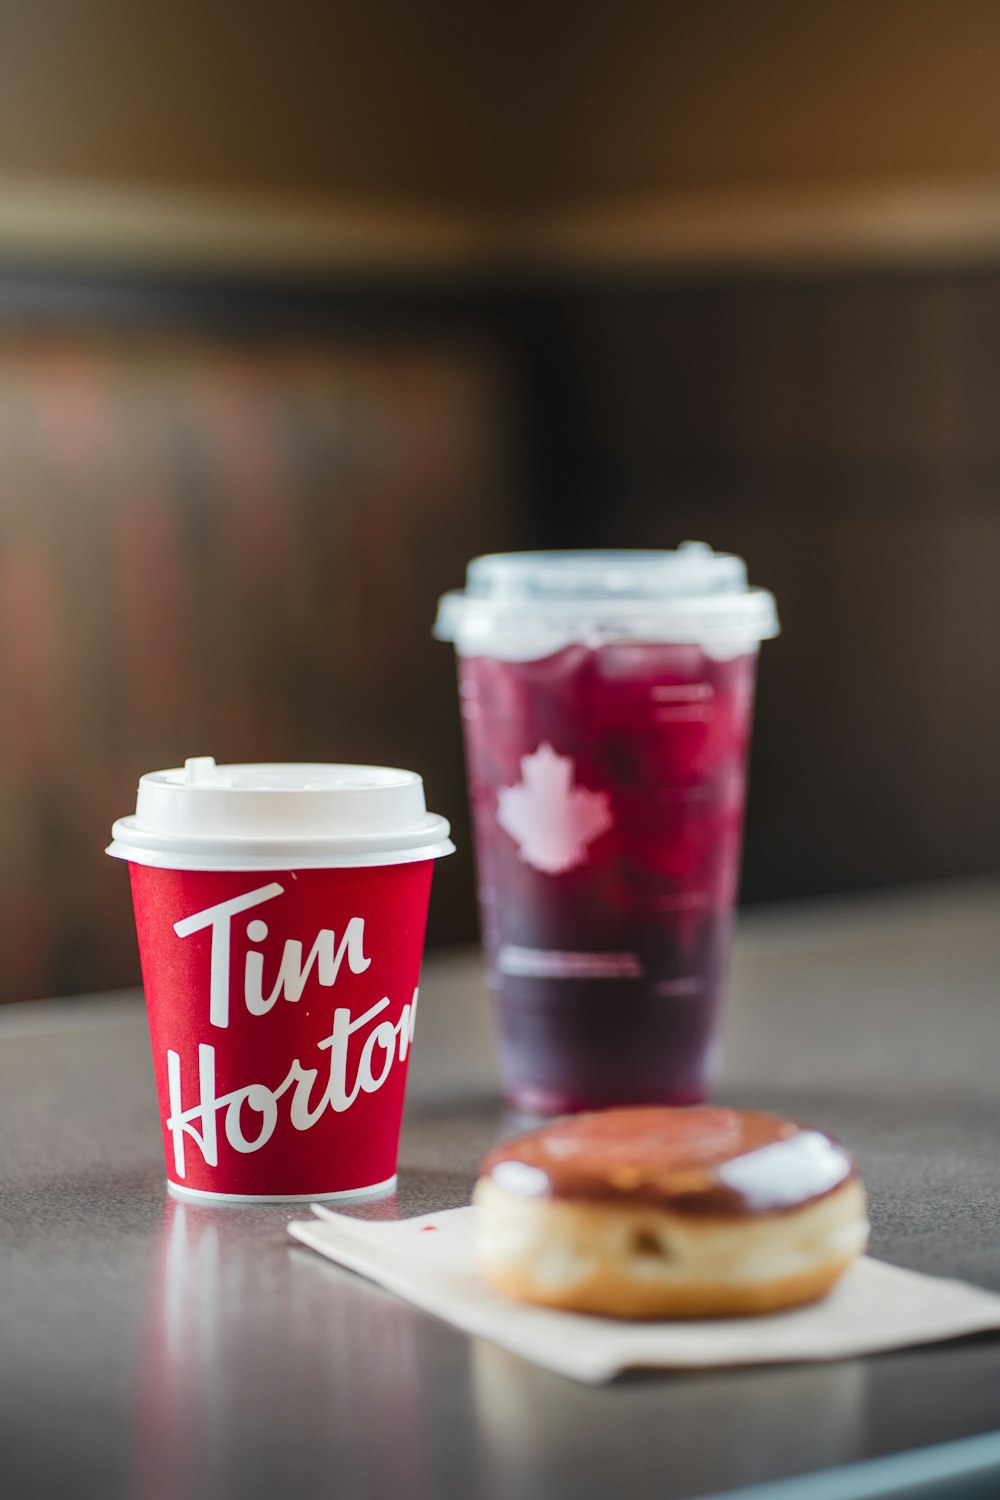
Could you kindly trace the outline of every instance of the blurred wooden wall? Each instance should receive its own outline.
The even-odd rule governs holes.
[[[426,772],[431,802],[455,821],[461,853],[441,866],[432,916],[433,942],[474,936],[473,882],[451,657],[427,635],[436,597],[476,551],[518,545],[673,545],[687,535],[738,551],[779,598],[785,633],[763,653],[744,886],[748,900],[1000,870],[997,796],[1000,519],[1000,9],[989,0],[843,0],[831,7],[780,0],[472,6],[453,0],[293,0],[283,7],[142,0],[39,0],[0,6],[0,952],[0,1000],[121,984],[137,974],[123,874],[100,854],[111,817],[127,809],[137,774],[194,753],[400,760]]]
[[[139,979],[126,867],[105,857],[112,819],[133,810],[138,775],[204,753],[223,761],[312,760],[404,765],[424,774],[429,805],[455,820],[462,856],[440,865],[430,930],[432,943],[468,939],[476,926],[452,651],[430,638],[437,600],[474,553],[530,541],[513,460],[521,446],[514,431],[509,362],[501,344],[464,332],[394,330],[321,330],[321,308],[266,328],[249,313],[259,300],[216,289],[213,315],[176,285],[166,299],[173,315],[118,292],[116,319],[91,287],[91,318],[81,316],[88,293],[51,283],[36,295],[49,311],[9,315],[0,344],[0,1002],[126,985]]]
[[[791,897],[1000,870],[1000,688],[1000,271],[604,280],[553,291],[536,304],[535,431],[546,497],[546,537],[552,545],[671,546],[690,536],[746,556],[753,580],[776,592],[784,634],[763,646],[744,883],[745,898]]]

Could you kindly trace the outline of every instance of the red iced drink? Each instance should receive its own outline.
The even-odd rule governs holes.
[[[456,636],[483,921],[505,1092],[515,1107],[545,1113],[633,1103],[694,1103],[704,1098],[711,1084],[738,875],[757,643],[776,628],[770,596],[730,586],[743,565],[696,547],[671,554],[533,554],[482,561],[501,574],[501,599],[475,592],[475,570],[461,606]],[[544,571],[512,613],[510,591],[535,557]],[[618,587],[610,598],[598,591],[608,574]]]

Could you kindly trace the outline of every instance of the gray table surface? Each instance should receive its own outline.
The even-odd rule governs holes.
[[[0,1490],[6,1495],[191,1500],[295,1495],[443,1500],[618,1496],[700,1496],[1000,1429],[1000,1337],[812,1367],[633,1376],[602,1389],[583,1388],[440,1324],[289,1241],[289,1207],[204,1208],[171,1200],[164,1190],[145,1015],[137,993],[13,1006],[0,1011]],[[856,1150],[871,1192],[874,1254],[1000,1289],[1000,884],[976,885],[754,911],[742,919],[732,976],[722,1100],[774,1108],[834,1130]],[[409,1214],[466,1202],[480,1153],[518,1123],[499,1104],[480,961],[468,952],[427,961],[395,1200],[363,1212]]]

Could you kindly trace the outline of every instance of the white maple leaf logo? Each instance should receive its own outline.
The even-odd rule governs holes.
[[[517,843],[522,859],[540,872],[559,875],[585,862],[589,845],[614,825],[607,794],[574,786],[575,770],[573,759],[558,754],[549,743],[542,743],[534,753],[521,759],[521,782],[498,792],[498,823]]]

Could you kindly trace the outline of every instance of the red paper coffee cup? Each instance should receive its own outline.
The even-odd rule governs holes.
[[[129,862],[168,1178],[172,1190],[185,1196],[251,1201],[375,1196],[393,1190],[408,1058],[412,1041],[433,859],[452,851],[446,820],[426,813],[421,779],[412,772],[383,768],[327,765],[217,766],[208,758],[141,778],[135,816],[117,821],[108,852]]]

